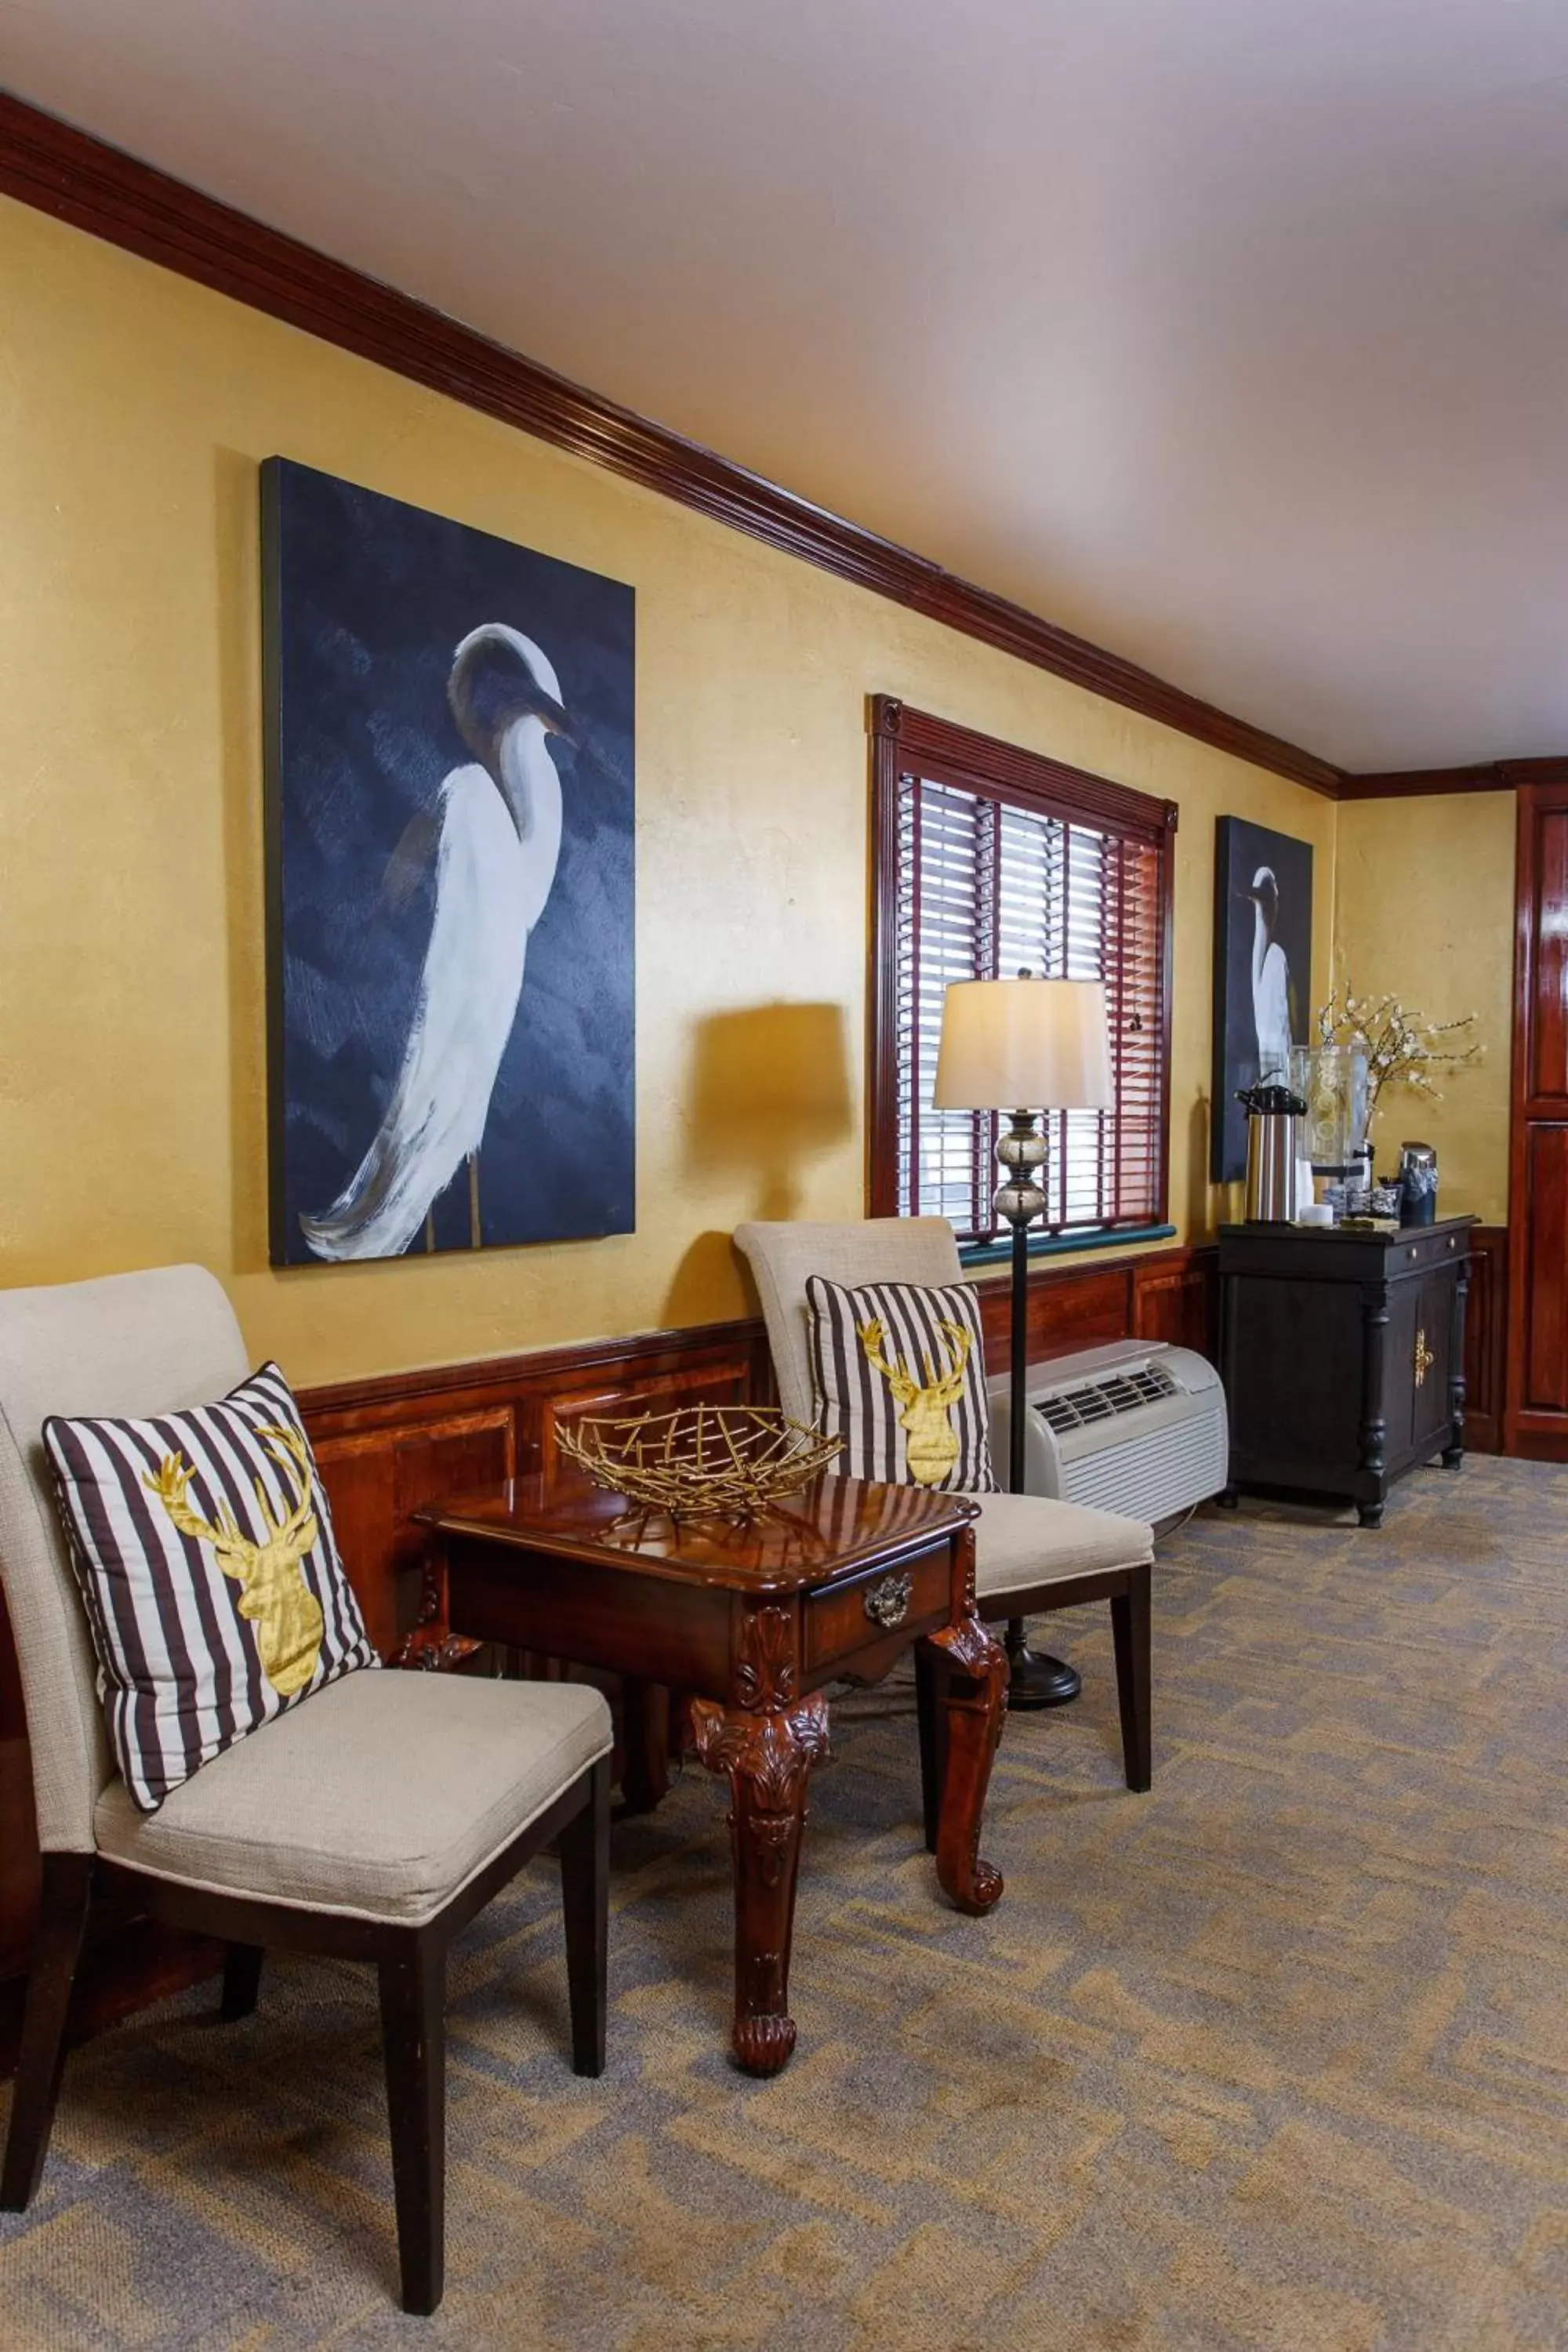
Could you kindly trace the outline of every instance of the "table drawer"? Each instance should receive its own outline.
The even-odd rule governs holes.
[[[880,1567],[805,1599],[804,1617],[804,1664],[813,1673],[833,1659],[847,1657],[892,1633],[947,1621],[951,1611],[952,1545],[945,1540],[940,1549],[893,1568]]]

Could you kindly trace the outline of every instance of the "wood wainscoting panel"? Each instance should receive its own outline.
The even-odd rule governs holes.
[[[1217,1292],[1216,1252],[1210,1246],[1163,1249],[1147,1255],[1080,1265],[1070,1260],[1037,1263],[1029,1269],[1028,1356],[1032,1363],[1121,1339],[1157,1339],[1189,1347],[1212,1357]],[[1010,1276],[1005,1271],[980,1282],[987,1371],[994,1376],[1008,1369],[1011,1290]]]
[[[417,1619],[423,1539],[412,1515],[426,1500],[502,1481],[518,1475],[516,1410],[505,1401],[478,1411],[440,1412],[430,1418],[337,1432],[310,1419],[313,1447],[330,1500],[338,1543],[363,1607],[371,1638],[384,1657],[391,1656]]]
[[[1507,1356],[1508,1268],[1509,1233],[1507,1227],[1477,1226],[1470,1234],[1471,1260],[1465,1326],[1466,1444],[1468,1451],[1496,1454],[1503,1451],[1503,1409]]]
[[[1217,1345],[1217,1253],[1213,1247],[1199,1247],[1179,1252],[1162,1253],[1158,1259],[1136,1262],[1132,1269],[1132,1332],[1137,1338],[1157,1339],[1194,1350],[1215,1361]]]

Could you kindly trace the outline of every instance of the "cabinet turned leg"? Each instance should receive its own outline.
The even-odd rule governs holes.
[[[1451,1444],[1443,1450],[1440,1458],[1443,1466],[1447,1469],[1458,1469],[1462,1465],[1465,1451],[1463,1441]]]
[[[1382,1526],[1385,1506],[1383,1502],[1357,1504],[1358,1524],[1363,1528],[1378,1528]]]

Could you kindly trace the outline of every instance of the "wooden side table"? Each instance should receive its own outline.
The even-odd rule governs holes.
[[[627,1514],[623,1499],[580,1485],[548,1490],[538,1477],[447,1501],[416,1516],[431,1534],[421,1627],[405,1649],[405,1663],[439,1663],[461,1637],[510,1643],[692,1693],[695,1740],[703,1764],[729,1777],[736,1914],[733,2054],[746,2072],[771,2075],[788,2063],[797,2033],[786,2004],[796,1885],[809,1770],[828,1750],[827,1682],[877,1682],[918,1643],[926,1820],[941,1886],[958,1908],[978,1916],[1003,1895],[1002,1876],[977,1854],[984,1803],[1005,1709],[1006,1655],[976,1615],[973,1504],[963,1497],[825,1475],[745,1528]]]

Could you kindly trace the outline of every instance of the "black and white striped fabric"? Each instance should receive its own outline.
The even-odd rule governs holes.
[[[850,1288],[814,1275],[806,1282],[806,1304],[818,1424],[845,1442],[838,1467],[848,1475],[888,1483],[910,1483],[949,1491],[986,1492],[997,1488],[991,1458],[980,1310],[973,1290],[965,1283],[942,1288],[891,1281]]]
[[[146,1420],[50,1418],[42,1431],[98,1658],[100,1691],[114,1755],[135,1803],[149,1812],[204,1765],[279,1712],[350,1670],[379,1664],[340,1561],[327,1501],[297,1404],[278,1366],[269,1363],[217,1402]]]

